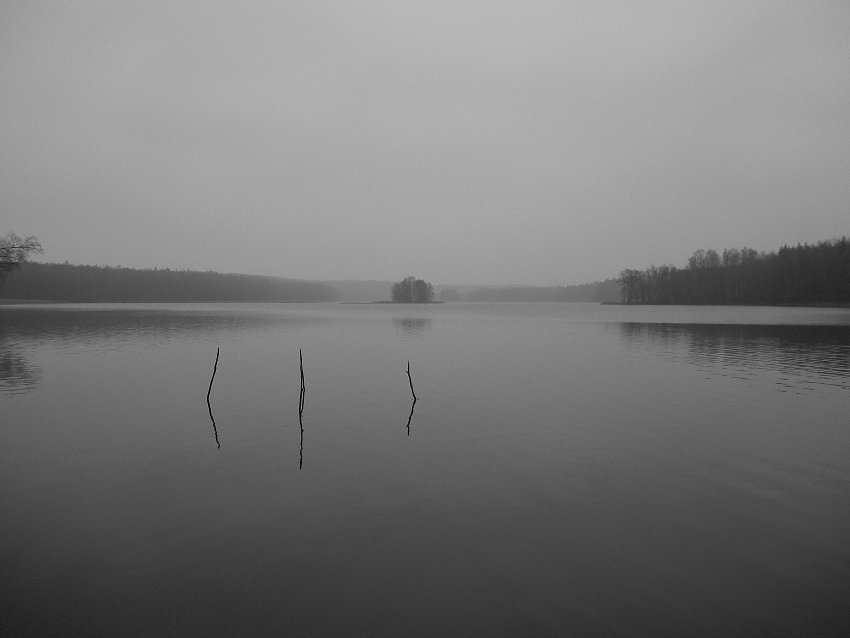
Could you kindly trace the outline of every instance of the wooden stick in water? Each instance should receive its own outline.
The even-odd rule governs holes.
[[[303,451],[304,431],[302,415],[303,415],[305,396],[306,390],[303,365],[303,357],[302,350],[299,348],[300,375],[301,379],[301,385],[299,403],[299,415],[300,437],[299,466],[299,470],[301,470],[303,466]]]
[[[408,360],[407,369],[407,374],[411,391],[414,401],[418,400],[417,399],[412,382],[412,379],[410,373],[410,364]]]
[[[210,401],[210,395],[213,382],[216,373],[218,360],[219,360],[220,349],[218,347],[213,371],[210,382],[206,399],[207,402],[209,415],[211,420],[214,432],[215,440],[219,449],[221,448],[217,432],[217,429],[212,412]]]

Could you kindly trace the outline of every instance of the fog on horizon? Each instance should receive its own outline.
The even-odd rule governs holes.
[[[106,2],[40,3],[6,2],[0,24],[0,82],[4,117],[0,121],[0,234],[37,235],[45,248],[44,261],[239,272],[318,280],[397,280],[410,274],[441,284],[575,284],[614,277],[621,268],[666,263],[682,265],[696,248],[752,247],[761,250],[850,234],[850,4],[843,2],[456,2],[112,3]]]

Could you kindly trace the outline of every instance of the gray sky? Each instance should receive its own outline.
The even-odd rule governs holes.
[[[622,268],[664,263],[683,265],[694,249],[749,246],[763,250],[850,234],[850,1],[734,2],[345,1],[267,2],[6,2],[0,5],[0,231],[37,235],[46,249],[43,260],[90,264],[203,269],[321,279],[397,279],[410,274],[438,283],[570,284],[614,276]]]

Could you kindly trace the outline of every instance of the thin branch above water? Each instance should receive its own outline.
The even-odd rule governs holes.
[[[407,367],[407,374],[411,391],[414,402],[418,399],[415,393],[414,389],[410,372],[410,363],[408,360]]]
[[[418,399],[415,393],[412,381],[410,370],[410,363],[408,360],[407,367],[407,374],[412,395],[412,402],[411,409],[408,420],[407,425],[407,435],[410,436],[410,426],[416,403]]]
[[[216,357],[206,399],[209,414],[212,424],[216,443],[219,449],[221,448],[218,436],[216,424],[212,412],[210,400],[210,396],[214,378],[217,370],[217,365],[219,360],[220,348],[217,347]]]
[[[299,470],[303,468],[303,445],[304,436],[303,417],[302,419],[305,402],[306,389],[304,373],[302,349],[299,349],[300,377],[301,382],[299,402],[299,415],[300,437]]]

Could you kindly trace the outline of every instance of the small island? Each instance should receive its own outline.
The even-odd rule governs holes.
[[[391,290],[392,303],[440,303],[433,301],[434,294],[433,287],[430,283],[412,276],[408,276],[401,281],[392,285]]]

